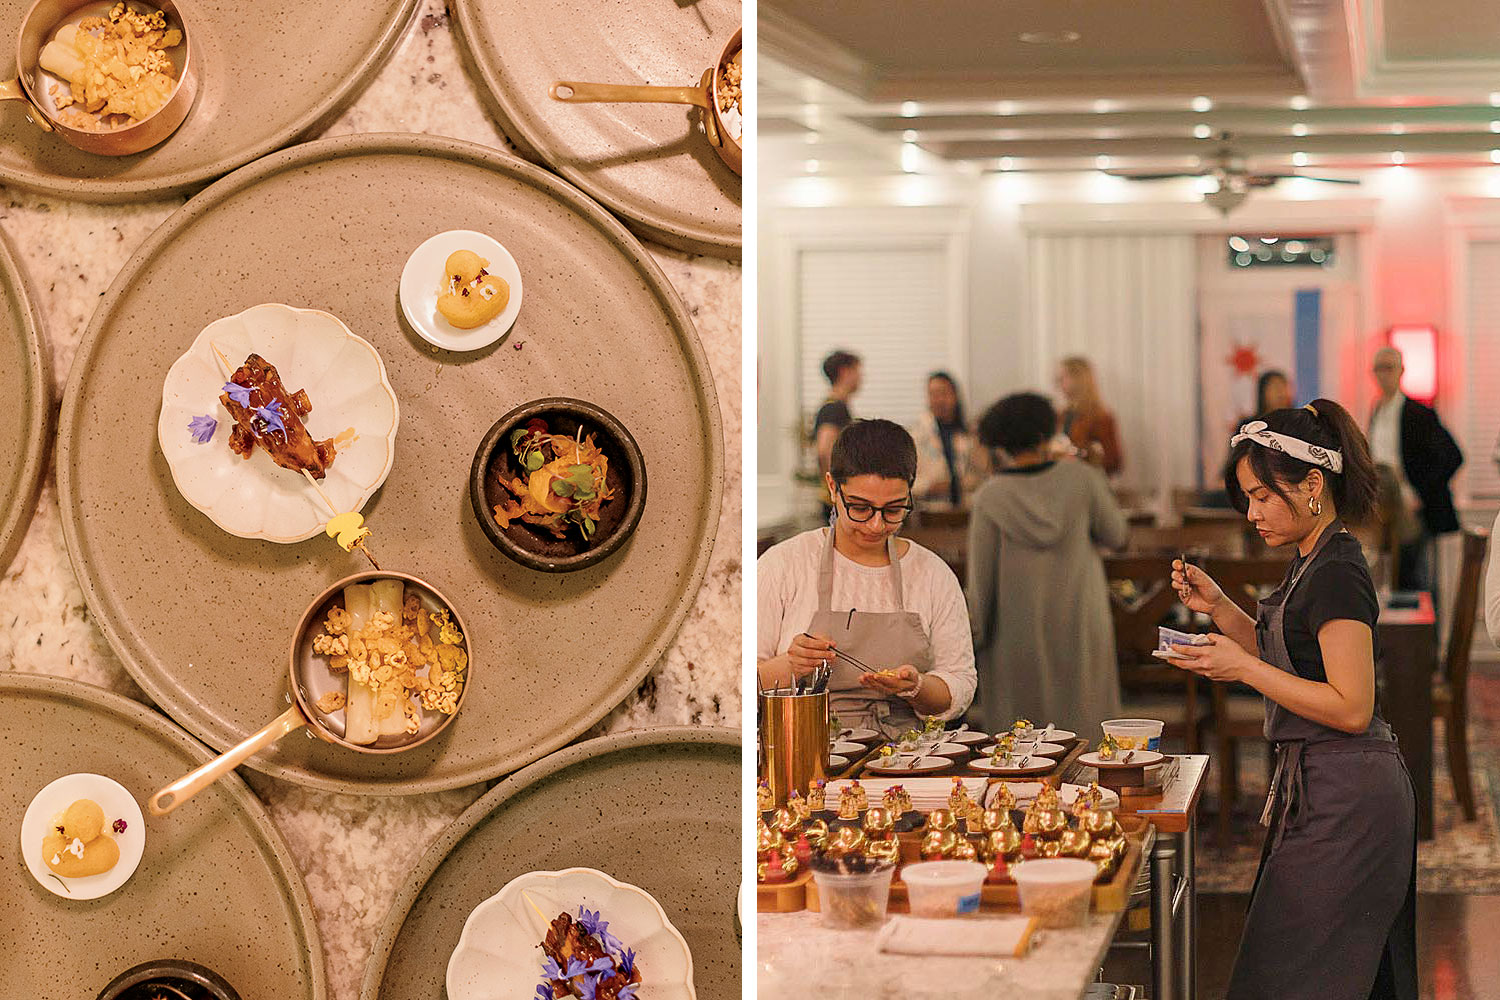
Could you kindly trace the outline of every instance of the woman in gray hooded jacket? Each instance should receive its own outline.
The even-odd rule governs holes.
[[[1082,734],[1097,733],[1100,722],[1122,714],[1115,645],[1105,576],[1097,547],[1119,548],[1127,539],[1127,523],[1100,470],[1074,459],[1052,460],[1048,449],[1057,427],[1057,415],[1048,399],[1030,392],[1004,397],[987,411],[977,427],[981,444],[1001,453],[1000,469],[974,495],[969,531],[967,596],[974,635],[981,702],[990,731],[1008,728],[1017,717],[1065,726]]]

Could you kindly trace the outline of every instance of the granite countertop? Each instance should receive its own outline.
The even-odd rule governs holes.
[[[1038,931],[1026,958],[995,958],[917,957],[879,953],[875,948],[876,931],[832,930],[821,925],[819,913],[806,912],[758,915],[756,971],[761,984],[775,996],[807,991],[807,983],[816,982],[819,996],[865,1000],[960,1000],[999,997],[1024,997],[1028,1000],[1078,1000],[1093,981],[1123,913],[1092,914],[1081,928]]]
[[[725,450],[724,501],[709,571],[678,637],[636,692],[587,735],[662,725],[740,726],[741,536],[741,269],[735,264],[648,246],[692,315],[714,375],[722,416]],[[268,807],[304,874],[322,937],[332,1000],[354,1000],[375,930],[419,856],[449,822],[488,788],[483,784],[442,793],[393,798],[335,794],[307,789],[242,771]],[[85,205],[0,187],[0,225],[15,245],[32,282],[51,347],[57,399],[96,302],[134,251],[185,199],[126,205]],[[35,516],[15,561],[0,582],[0,601],[12,617],[0,630],[0,663],[15,670],[72,677],[146,702],[88,614],[63,543],[54,475],[50,470]],[[433,133],[510,149],[463,70],[442,0],[424,0],[415,20],[378,78],[323,135],[384,131]]]

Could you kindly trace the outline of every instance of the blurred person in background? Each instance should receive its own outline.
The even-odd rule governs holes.
[[[836,350],[823,359],[822,370],[829,384],[828,396],[815,413],[810,439],[816,454],[820,479],[827,476],[834,443],[840,434],[854,420],[848,403],[858,391],[861,383],[862,363],[858,355],[842,350]],[[833,515],[833,507],[826,487],[822,486],[821,516],[825,521]]]
[[[1065,402],[1061,417],[1061,430],[1080,456],[1099,466],[1110,476],[1118,474],[1122,468],[1123,458],[1115,417],[1103,404],[1091,362],[1080,356],[1071,356],[1060,361],[1057,377],[1057,387]]]
[[[1416,514],[1420,529],[1418,537],[1398,548],[1397,590],[1429,590],[1436,600],[1436,537],[1460,529],[1449,484],[1463,462],[1462,452],[1433,409],[1406,397],[1400,387],[1404,366],[1400,352],[1388,346],[1376,352],[1371,370],[1380,392],[1368,424],[1370,449],[1375,464],[1387,466],[1394,472],[1408,509]]]
[[[984,414],[977,429],[981,445],[1001,452],[998,470],[974,494],[969,533],[967,590],[985,722],[992,732],[1008,728],[1016,717],[1064,725],[1081,733],[1096,731],[1100,723],[1122,714],[1112,617],[1099,547],[1118,548],[1127,541],[1127,522],[1099,468],[1071,458],[1052,459],[1049,446],[1058,424],[1051,401],[1033,392],[1003,398]]]
[[[830,709],[844,727],[876,729],[890,739],[919,726],[919,717],[957,718],[971,705],[976,683],[968,613],[958,579],[938,555],[897,534],[912,509],[917,460],[915,445],[906,429],[889,420],[861,420],[850,424],[834,443],[827,483],[837,512],[830,526],[805,532],[769,548],[757,563],[757,653],[760,688],[787,687],[827,665],[833,668],[828,683]],[[877,672],[868,674],[835,655],[835,649],[851,654]]]
[[[976,438],[965,419],[965,412],[956,380],[947,372],[939,371],[928,376],[927,387],[928,409],[919,420],[913,432],[918,454],[918,469],[913,491],[919,499],[963,506],[987,473],[984,449],[976,446]]]

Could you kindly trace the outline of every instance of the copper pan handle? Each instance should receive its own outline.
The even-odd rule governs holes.
[[[677,87],[605,84],[565,81],[560,81],[552,85],[549,92],[553,99],[570,103],[588,103],[611,102],[687,104],[707,109],[709,105],[709,96],[707,90],[701,87]]]
[[[18,78],[13,78],[5,81],[0,81],[0,101],[7,100],[17,100],[23,102],[27,118],[45,132],[50,132],[54,131],[53,127],[42,112],[35,107],[22,88]]]
[[[157,816],[165,815],[226,775],[258,751],[276,742],[284,736],[307,724],[307,720],[298,707],[294,704],[286,712],[241,743],[160,790],[150,797],[148,804],[150,812]]]

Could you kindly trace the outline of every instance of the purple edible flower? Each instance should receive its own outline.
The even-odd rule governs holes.
[[[578,992],[582,1000],[595,1000],[600,977],[597,975],[591,975],[583,978],[577,985]]]
[[[581,976],[585,973],[587,967],[582,960],[575,958],[571,958],[568,963],[563,978],[570,979]]]
[[[619,968],[619,972],[627,978],[633,973],[636,954],[632,949],[624,949],[620,959]]]
[[[604,956],[594,961],[587,966],[585,970],[586,973],[598,973],[608,971],[613,971],[615,966],[615,960],[609,956]]]
[[[217,420],[209,414],[193,416],[189,424],[190,435],[196,443],[206,443],[210,441],[216,431],[217,425]]]
[[[274,399],[269,405],[254,409],[255,415],[265,422],[267,431],[285,433],[285,426],[280,411],[280,403]]]
[[[549,955],[545,960],[543,968],[543,974],[550,980],[559,980],[565,978],[563,971]]]
[[[536,991],[536,996],[537,1000],[554,1000],[554,995],[550,983],[542,983],[537,986]]]
[[[633,983],[625,986],[620,989],[617,994],[617,1000],[636,1000],[636,994],[639,984]]]
[[[123,834],[127,828],[127,823],[122,817],[114,821],[112,825],[112,830],[117,834]]]
[[[244,407],[249,407],[252,388],[243,386],[231,381],[223,385],[223,391],[229,395],[231,400]]]

